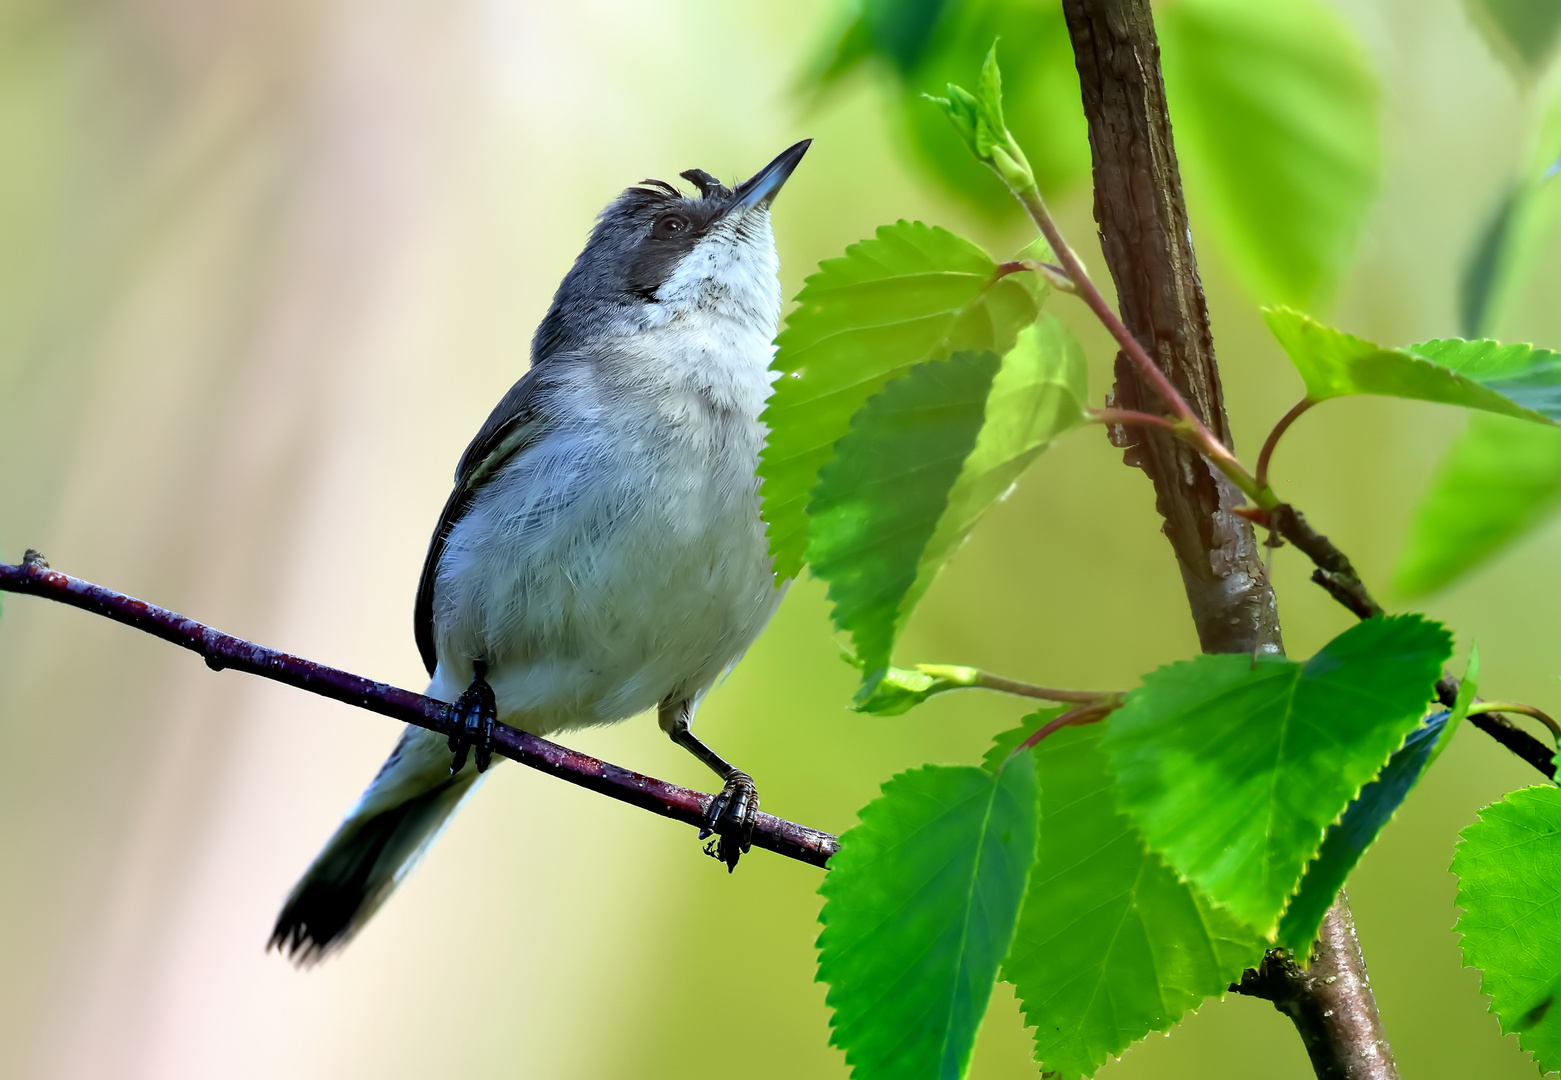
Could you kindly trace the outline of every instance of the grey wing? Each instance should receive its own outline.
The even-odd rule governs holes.
[[[543,396],[537,392],[547,382],[547,372],[555,362],[533,367],[506,393],[462,455],[457,468],[454,487],[443,508],[427,552],[418,587],[414,613],[415,641],[430,676],[438,665],[433,630],[433,603],[438,567],[450,535],[471,504],[476,492],[515,454],[538,440],[549,424],[540,406]]]

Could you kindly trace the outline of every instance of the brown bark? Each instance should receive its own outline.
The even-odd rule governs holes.
[[[1149,4],[1144,0],[1067,0],[1064,5],[1076,55],[1094,160],[1095,212],[1106,262],[1116,286],[1121,318],[1216,436],[1231,444],[1207,309],[1191,243]],[[1141,427],[1115,430],[1128,462],[1143,469],[1154,484],[1159,511],[1181,573],[1200,642],[1207,653],[1242,652],[1282,648],[1276,607],[1252,525],[1230,511],[1242,498],[1195,450],[1166,432]],[[1112,406],[1162,414],[1166,407],[1120,354]]]
[[[1190,236],[1149,0],[1064,0],[1063,5],[1075,53],[1093,156],[1096,221],[1107,266],[1116,285],[1121,318],[1206,425],[1228,447],[1231,442],[1208,315]],[[1277,608],[1252,524],[1232,511],[1242,498],[1196,451],[1162,430],[1140,426],[1113,430],[1127,462],[1143,469],[1154,485],[1157,506],[1178,564],[1201,645],[1207,653],[1283,651]],[[1355,1080],[1396,1080],[1397,1071],[1383,1031],[1343,894],[1325,916],[1310,966],[1304,970],[1276,951],[1236,989],[1271,999],[1297,1026],[1319,1077]],[[1165,406],[1119,353],[1112,407],[1163,414]]]

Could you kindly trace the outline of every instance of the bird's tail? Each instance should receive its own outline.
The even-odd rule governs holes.
[[[481,774],[469,764],[454,776],[449,774],[450,755],[445,738],[427,730],[409,727],[369,788],[291,892],[277,920],[268,947],[277,947],[300,965],[312,964],[347,943],[376,911],[436,837],[453,812],[472,791]]]

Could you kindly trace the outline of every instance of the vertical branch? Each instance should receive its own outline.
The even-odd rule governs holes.
[[[1062,0],[1078,69],[1093,158],[1096,221],[1123,320],[1215,436],[1231,445],[1207,308],[1192,248],[1149,0]],[[1277,608],[1252,525],[1231,512],[1242,496],[1189,446],[1150,425],[1116,431],[1127,462],[1144,470],[1154,487],[1165,534],[1175,554],[1201,645],[1207,653],[1283,651]],[[1325,918],[1307,970],[1276,951],[1236,989],[1267,998],[1295,1021],[1319,1077],[1344,1080],[1396,1080],[1397,1070],[1383,1032],[1346,901],[1342,894]],[[1120,353],[1111,407],[1142,412],[1161,412],[1164,404]]]
[[[1121,318],[1217,438],[1231,444],[1206,304],[1192,247],[1148,0],[1065,0],[1064,7],[1076,57],[1093,155],[1096,217],[1106,261],[1116,287]],[[1128,463],[1142,468],[1153,482],[1164,531],[1176,557],[1202,648],[1212,653],[1281,649],[1277,610],[1251,524],[1230,512],[1242,496],[1189,446],[1165,432],[1141,427],[1116,430]],[[1165,406],[1123,355],[1118,354],[1112,407],[1160,413]]]

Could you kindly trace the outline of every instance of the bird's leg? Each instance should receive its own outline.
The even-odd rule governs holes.
[[[692,734],[690,723],[695,703],[687,700],[663,703],[659,711],[659,724],[674,742],[686,749],[724,780],[724,788],[711,801],[700,840],[718,834],[704,850],[727,865],[729,872],[734,870],[740,856],[750,850],[755,818],[758,812],[759,798],[752,778],[723,759]]]
[[[491,764],[496,718],[496,703],[494,692],[485,679],[487,667],[485,660],[477,659],[473,661],[473,681],[451,707],[451,729],[448,745],[453,755],[450,771],[451,775],[459,773],[465,766],[469,749],[475,749],[475,761],[478,772],[484,772]]]

